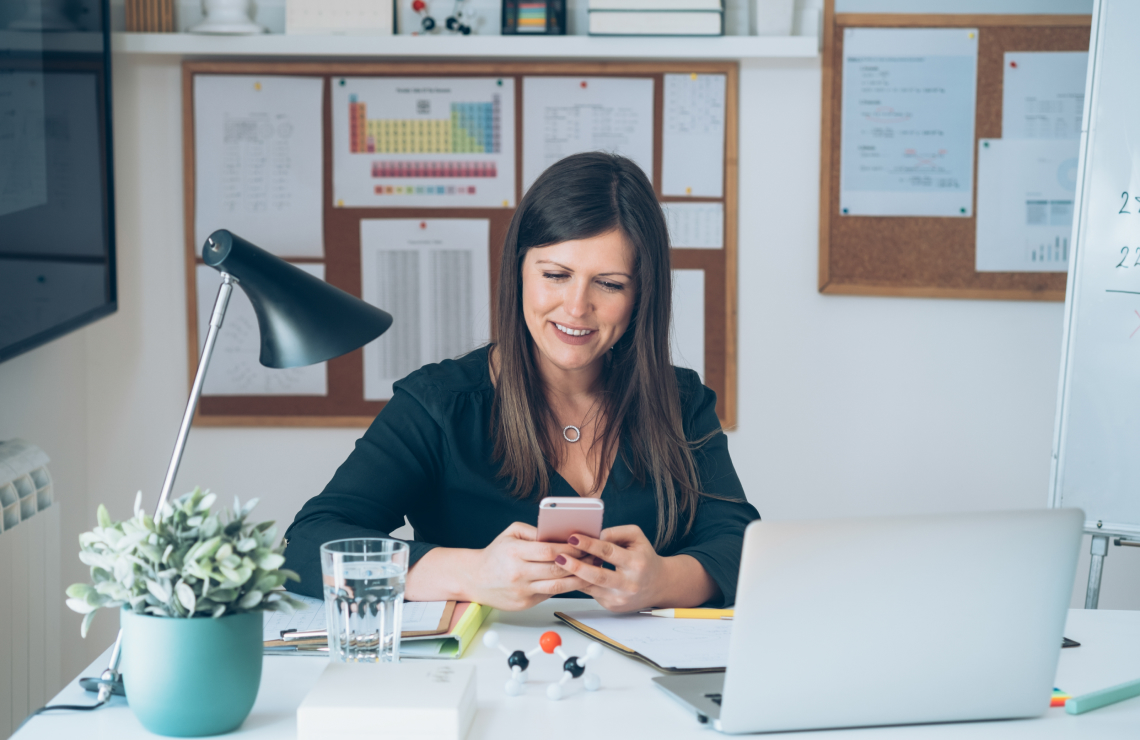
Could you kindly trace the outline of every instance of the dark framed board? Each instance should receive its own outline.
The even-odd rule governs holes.
[[[1060,51],[1088,51],[1091,16],[1061,15],[854,14],[834,12],[834,0],[825,0],[823,35],[819,276],[818,287],[821,293],[913,297],[1062,301],[1065,296],[1066,275],[1062,272],[976,272],[975,267],[976,215],[965,218],[850,216],[840,214],[840,186],[844,31],[851,28],[976,28],[978,33],[974,161],[974,210],[976,214],[977,144],[980,139],[1002,137],[1003,60],[1005,52]]]
[[[225,76],[320,80],[321,191],[319,212],[322,250],[319,255],[285,256],[291,262],[310,269],[320,269],[324,279],[354,295],[365,297],[362,269],[362,222],[366,220],[483,220],[487,222],[489,295],[494,297],[501,249],[514,209],[524,191],[524,82],[545,77],[638,80],[652,86],[652,182],[665,210],[676,204],[708,205],[717,213],[719,249],[703,243],[689,248],[671,227],[674,277],[684,273],[688,284],[697,286],[703,317],[687,317],[703,331],[702,379],[718,394],[717,413],[726,429],[736,425],[736,393],[738,64],[725,62],[673,63],[344,63],[189,61],[182,63],[185,257],[187,293],[188,382],[192,382],[200,349],[200,318],[206,293],[198,283],[202,263],[196,221],[198,202],[195,81]],[[334,199],[334,84],[366,78],[415,78],[419,80],[499,77],[501,84],[513,86],[513,113],[502,125],[513,126],[513,197],[496,204],[436,206],[343,204]],[[210,393],[210,375],[198,408],[196,423],[218,426],[368,426],[386,401],[366,395],[365,350],[358,350],[326,363],[323,391],[306,394],[274,393]],[[662,187],[665,85],[683,78],[723,78],[723,158],[716,196],[668,195]],[[212,228],[230,228],[220,221]]]

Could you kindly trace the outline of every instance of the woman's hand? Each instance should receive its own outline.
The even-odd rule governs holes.
[[[603,530],[600,540],[577,534],[569,538],[568,544],[613,565],[615,569],[611,571],[585,562],[586,558],[576,558],[560,553],[554,563],[586,584],[577,588],[590,595],[609,611],[628,612],[650,607],[682,607],[697,606],[715,597],[719,589],[696,559],[686,555],[663,557],[659,555],[637,525],[626,525]]]
[[[415,600],[455,599],[472,601],[507,611],[528,609],[552,596],[582,589],[586,583],[555,564],[556,558],[576,558],[584,556],[582,551],[566,544],[537,542],[537,528],[517,521],[501,533],[486,548],[479,550],[436,548],[428,552],[409,572],[407,587],[408,598]]]

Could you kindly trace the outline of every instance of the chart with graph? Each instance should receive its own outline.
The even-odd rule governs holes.
[[[429,78],[349,77],[333,79],[332,98],[334,137],[333,202],[339,207],[513,207],[515,203],[514,78]]]

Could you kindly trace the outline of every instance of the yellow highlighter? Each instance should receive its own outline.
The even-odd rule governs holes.
[[[729,609],[701,609],[697,608],[687,609],[671,609],[660,609],[644,610],[640,612],[641,614],[659,617],[682,619],[732,619],[735,610]]]

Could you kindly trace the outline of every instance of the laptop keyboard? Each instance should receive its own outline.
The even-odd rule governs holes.
[[[703,696],[709,699],[720,707],[722,700],[722,693],[708,693]]]

